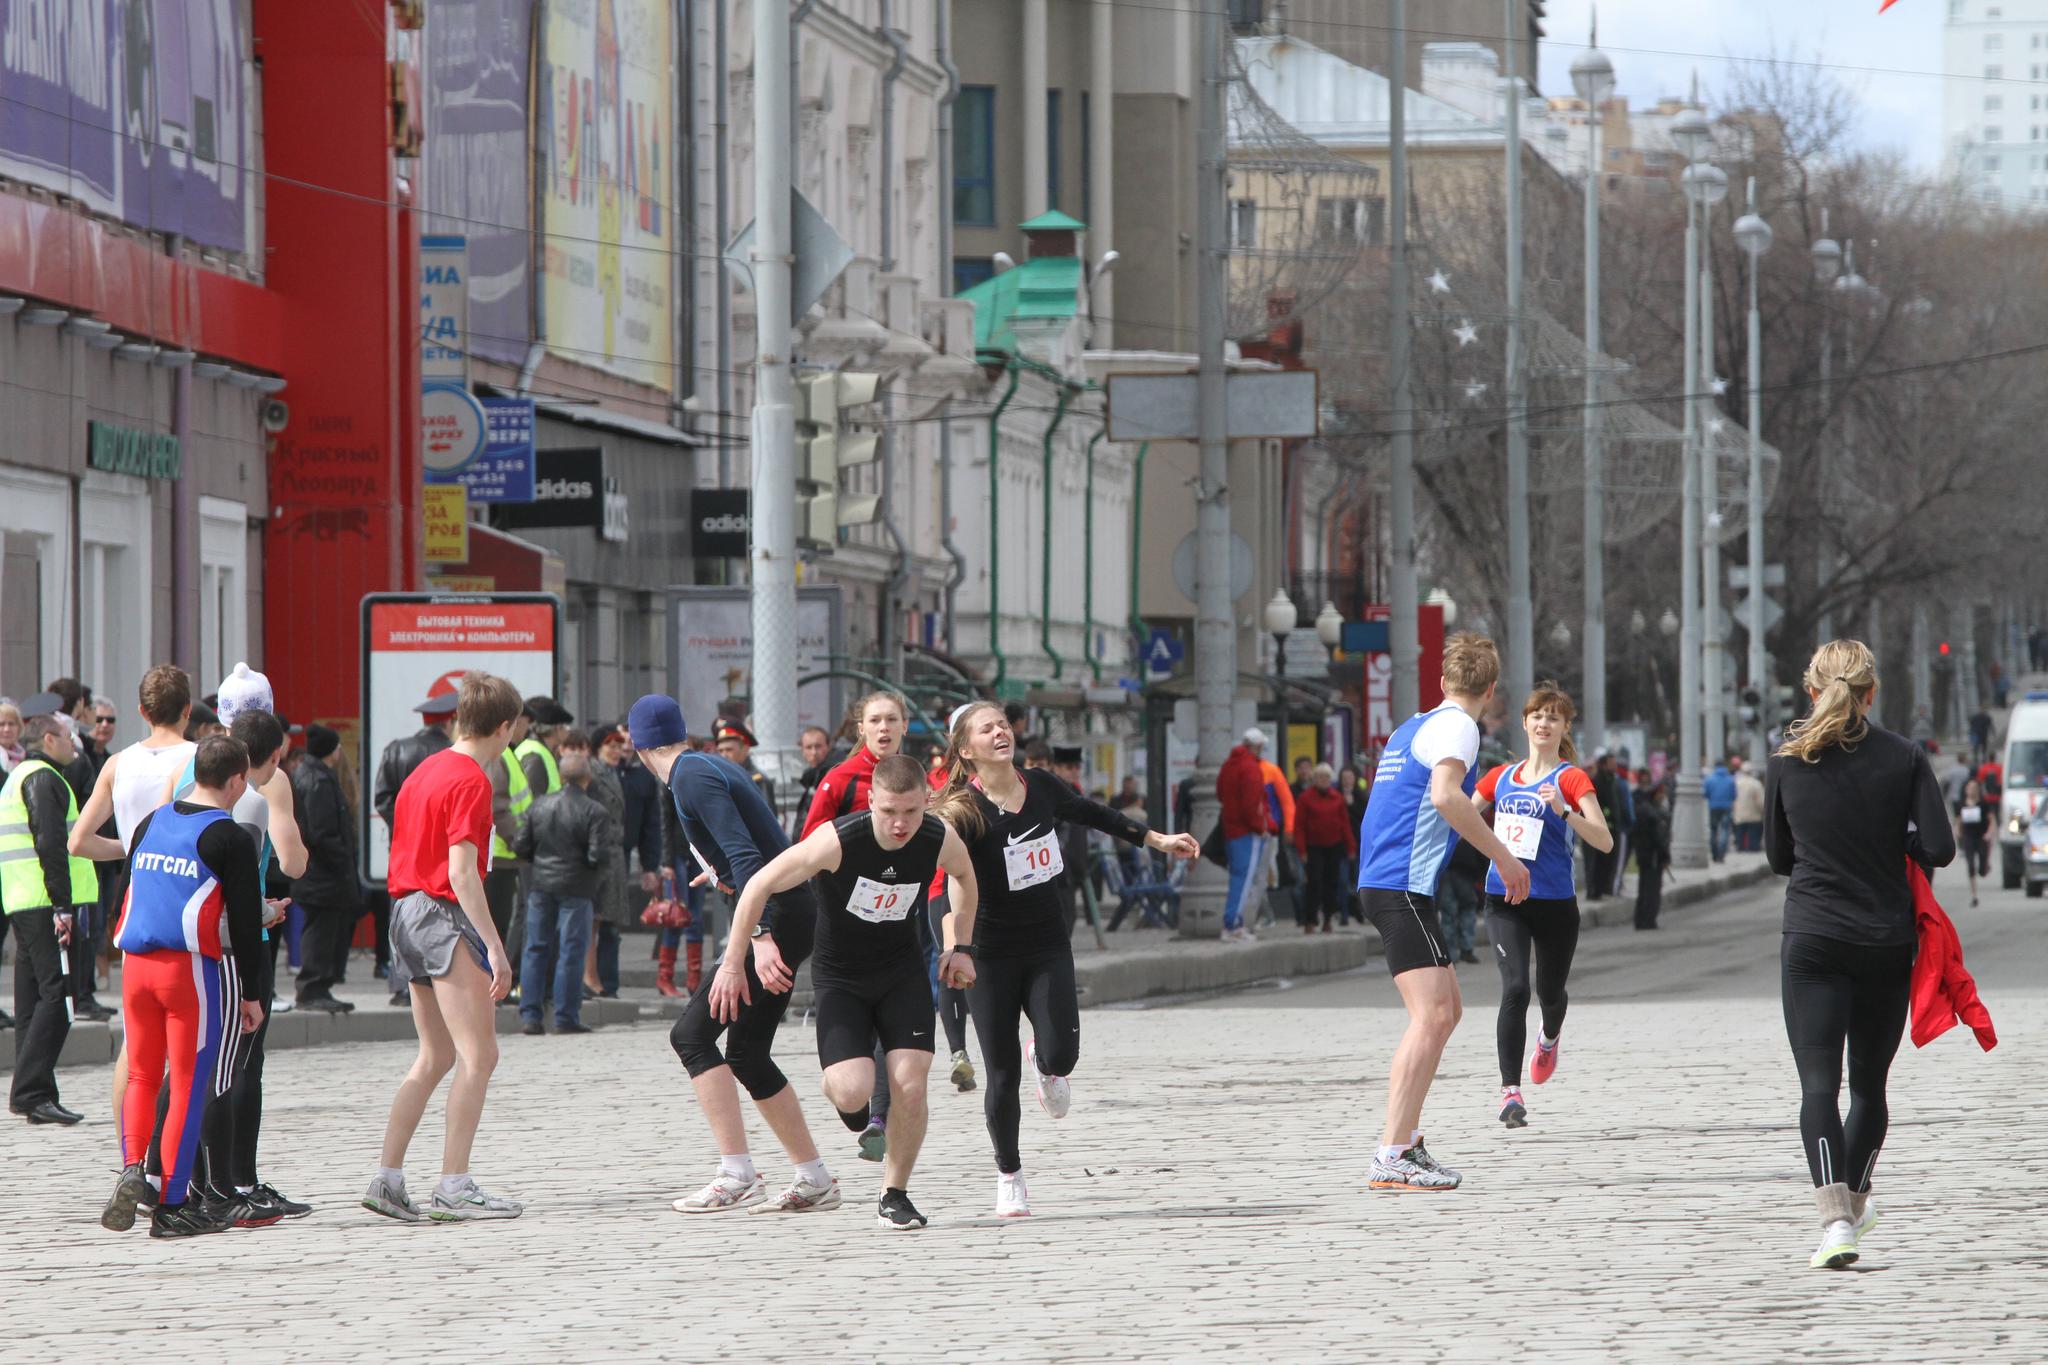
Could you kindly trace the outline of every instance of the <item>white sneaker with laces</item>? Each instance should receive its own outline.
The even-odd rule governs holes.
[[[1035,1050],[1035,1037],[1027,1042],[1026,1054],[1037,1076],[1037,1095],[1043,1109],[1053,1119],[1063,1118],[1068,1113],[1071,1101],[1071,1088],[1068,1078],[1061,1076],[1050,1076],[1039,1070]]]
[[[723,1212],[759,1204],[768,1199],[766,1180],[757,1175],[750,1181],[721,1171],[711,1182],[695,1194],[676,1199],[671,1208],[677,1212],[695,1214]]]
[[[1811,1268],[1843,1268],[1856,1262],[1860,1258],[1856,1243],[1856,1226],[1847,1220],[1838,1220],[1827,1224],[1822,1240],[1810,1259]]]
[[[757,1204],[749,1211],[754,1214],[797,1213],[828,1210],[839,1207],[841,1203],[840,1184],[835,1176],[824,1185],[815,1185],[798,1176],[787,1189],[773,1199]]]
[[[998,1218],[1017,1218],[1030,1216],[1028,1187],[1021,1171],[999,1174],[996,1187],[994,1215]]]
[[[518,1218],[523,1211],[523,1203],[506,1198],[485,1193],[471,1179],[453,1194],[444,1193],[438,1185],[429,1203],[427,1216],[434,1221],[461,1221]]]

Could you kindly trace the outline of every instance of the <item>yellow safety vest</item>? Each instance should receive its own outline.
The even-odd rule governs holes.
[[[14,769],[0,793],[0,905],[9,913],[52,905],[41,863],[34,847],[28,808],[22,789],[27,777],[37,771],[56,773],[64,787],[68,807],[64,826],[67,839],[80,813],[75,794],[54,766],[39,758],[27,760]],[[98,898],[97,870],[91,860],[70,856],[70,905],[95,903]]]
[[[561,791],[562,783],[556,758],[550,749],[538,740],[529,737],[517,746],[513,753],[521,760],[529,756],[537,756],[541,759],[547,775],[546,794]]]
[[[511,812],[516,819],[522,819],[533,802],[533,791],[514,752],[508,751],[501,756],[506,770]],[[494,830],[492,837],[492,861],[494,865],[517,861],[514,849]]]

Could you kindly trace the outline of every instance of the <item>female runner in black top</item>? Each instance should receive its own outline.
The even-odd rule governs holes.
[[[1079,1059],[1079,1017],[1074,965],[1054,880],[1064,869],[1056,825],[1071,821],[1185,860],[1199,856],[1199,844],[1188,834],[1162,835],[1078,793],[1049,771],[1019,771],[1010,762],[1016,741],[1001,706],[976,702],[954,715],[946,759],[946,779],[933,808],[966,842],[977,875],[981,905],[975,924],[976,979],[967,999],[988,1072],[985,1111],[999,1170],[995,1211],[999,1218],[1030,1214],[1018,1145],[1020,1079],[1024,1056],[1018,1041],[1019,1018],[1029,1015],[1034,1035],[1031,1053],[1041,1104],[1053,1119],[1065,1115],[1071,1098],[1067,1078]]]
[[[1861,641],[1825,643],[1814,655],[1804,677],[1814,710],[1794,727],[1767,767],[1765,848],[1772,870],[1788,877],[1781,953],[1783,1009],[1802,1092],[1800,1128],[1825,1233],[1809,1264],[1832,1269],[1858,1260],[1860,1240],[1877,1221],[1869,1197],[1872,1172],[1888,1126],[1885,1080],[1905,1027],[1918,932],[1905,862],[1909,857],[1930,871],[1953,860],[1955,847],[1947,806],[1924,752],[1907,738],[1871,725],[1866,717],[1877,686],[1874,657]],[[1838,1109],[1846,1043],[1850,1102],[1846,1124]]]

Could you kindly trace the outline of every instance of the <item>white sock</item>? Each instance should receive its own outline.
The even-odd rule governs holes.
[[[797,1163],[796,1170],[799,1179],[815,1187],[823,1187],[830,1184],[831,1177],[825,1161],[820,1157],[811,1161]]]
[[[388,1187],[394,1190],[402,1190],[404,1186],[404,1173],[402,1167],[378,1167],[378,1174]]]
[[[720,1172],[745,1182],[751,1182],[757,1178],[756,1167],[749,1153],[720,1154]]]
[[[437,1193],[443,1196],[453,1198],[472,1182],[469,1174],[465,1172],[452,1174],[443,1173],[437,1185]]]
[[[160,1175],[145,1175],[145,1178],[151,1187],[161,1194],[163,1188],[164,1178]]]
[[[1548,1037],[1539,1032],[1538,1045],[1541,1050],[1546,1051],[1554,1050],[1557,1045],[1557,1039]]]
[[[255,1186],[251,1185],[247,1186],[239,1185],[235,1185],[235,1192],[240,1195],[247,1195],[253,1192]]]
[[[1378,1151],[1378,1159],[1384,1163],[1391,1163],[1399,1159],[1407,1149],[1398,1145],[1392,1146],[1381,1146]]]

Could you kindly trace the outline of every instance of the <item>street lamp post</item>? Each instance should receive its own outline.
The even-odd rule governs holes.
[[[1595,745],[1604,744],[1607,730],[1607,671],[1604,623],[1604,462],[1601,440],[1599,398],[1601,353],[1599,205],[1601,108],[1616,86],[1612,62],[1597,48],[1597,22],[1588,49],[1575,59],[1570,68],[1573,87],[1588,109],[1588,157],[1585,190],[1585,342],[1587,365],[1584,380],[1583,451],[1584,466],[1583,527],[1583,667],[1584,731]]]
[[[1774,234],[1768,222],[1756,212],[1754,177],[1748,181],[1748,210],[1733,226],[1734,239],[1748,257],[1747,376],[1749,445],[1748,456],[1748,566],[1749,588],[1747,632],[1749,686],[1757,691],[1759,701],[1750,746],[1752,761],[1760,772],[1768,756],[1763,714],[1773,687],[1765,674],[1764,573],[1765,569],[1762,476],[1761,330],[1758,287],[1761,256],[1771,248]]]
[[[1811,244],[1809,252],[1817,281],[1822,287],[1821,346],[1819,362],[1819,400],[1823,428],[1816,447],[1816,473],[1814,488],[1824,512],[1827,487],[1827,457],[1829,445],[1826,427],[1830,420],[1832,352],[1831,319],[1827,294],[1841,274],[1843,257],[1842,247],[1828,235],[1828,209],[1822,208],[1822,236]],[[1817,588],[1824,598],[1829,589],[1833,570],[1831,553],[1823,536],[1816,548],[1816,568]],[[1824,606],[1817,616],[1817,645],[1833,639],[1833,612]]]
[[[1298,620],[1297,608],[1283,589],[1276,592],[1263,610],[1263,624],[1275,641],[1275,674],[1283,683],[1286,675],[1286,643]],[[1277,732],[1276,758],[1283,775],[1288,772],[1288,698],[1283,684],[1275,688]]]

